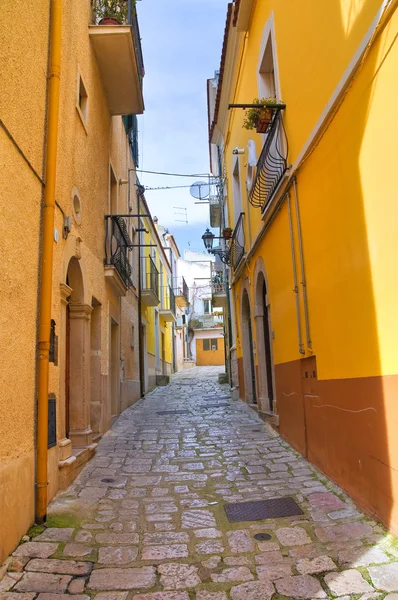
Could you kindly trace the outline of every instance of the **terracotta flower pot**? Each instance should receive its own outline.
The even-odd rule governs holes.
[[[272,120],[272,111],[268,109],[260,112],[256,123],[256,129],[257,133],[266,133],[270,124]]]
[[[121,25],[121,24],[116,18],[112,17],[104,17],[99,21],[99,25]]]

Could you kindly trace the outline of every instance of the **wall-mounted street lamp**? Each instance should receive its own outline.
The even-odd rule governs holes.
[[[214,239],[225,239],[222,237],[217,237],[207,228],[205,232],[202,236],[202,238],[205,248],[209,253],[214,255],[218,255],[221,261],[228,265],[230,264],[230,250],[222,250],[218,248],[213,250],[213,245]]]

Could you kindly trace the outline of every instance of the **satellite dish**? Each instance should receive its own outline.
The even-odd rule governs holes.
[[[205,182],[199,181],[194,183],[193,183],[190,188],[190,194],[195,198],[201,200],[205,199],[209,196],[210,192],[210,187],[208,183],[209,182]]]

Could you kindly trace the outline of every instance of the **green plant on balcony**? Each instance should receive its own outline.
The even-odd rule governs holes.
[[[122,24],[127,22],[128,10],[128,0],[95,0],[93,3],[93,11],[96,21],[100,24]],[[136,0],[132,0],[133,7],[135,6]]]
[[[243,128],[250,130],[256,129],[257,133],[266,133],[267,130],[272,120],[274,109],[270,107],[263,106],[264,104],[273,105],[279,104],[279,101],[273,97],[259,99],[255,98],[252,103],[260,106],[258,108],[254,107],[247,109],[243,124]]]
[[[232,236],[233,231],[232,228],[228,227],[225,227],[222,232],[222,237],[225,239],[230,239]]]

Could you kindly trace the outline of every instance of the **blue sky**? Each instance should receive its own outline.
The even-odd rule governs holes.
[[[179,173],[209,173],[206,82],[219,67],[228,0],[143,0],[137,2],[137,7],[145,66],[144,90],[145,114],[139,118],[139,132],[140,168],[148,170]],[[195,250],[203,250],[201,235],[209,224],[208,205],[197,206],[187,188],[162,191],[146,191],[146,198],[153,216],[158,216],[160,223],[169,229],[176,239],[181,252],[188,247]],[[145,187],[189,185],[201,178],[188,179],[137,173]],[[183,212],[172,207],[187,207],[188,225],[175,221],[185,217],[174,213]]]

